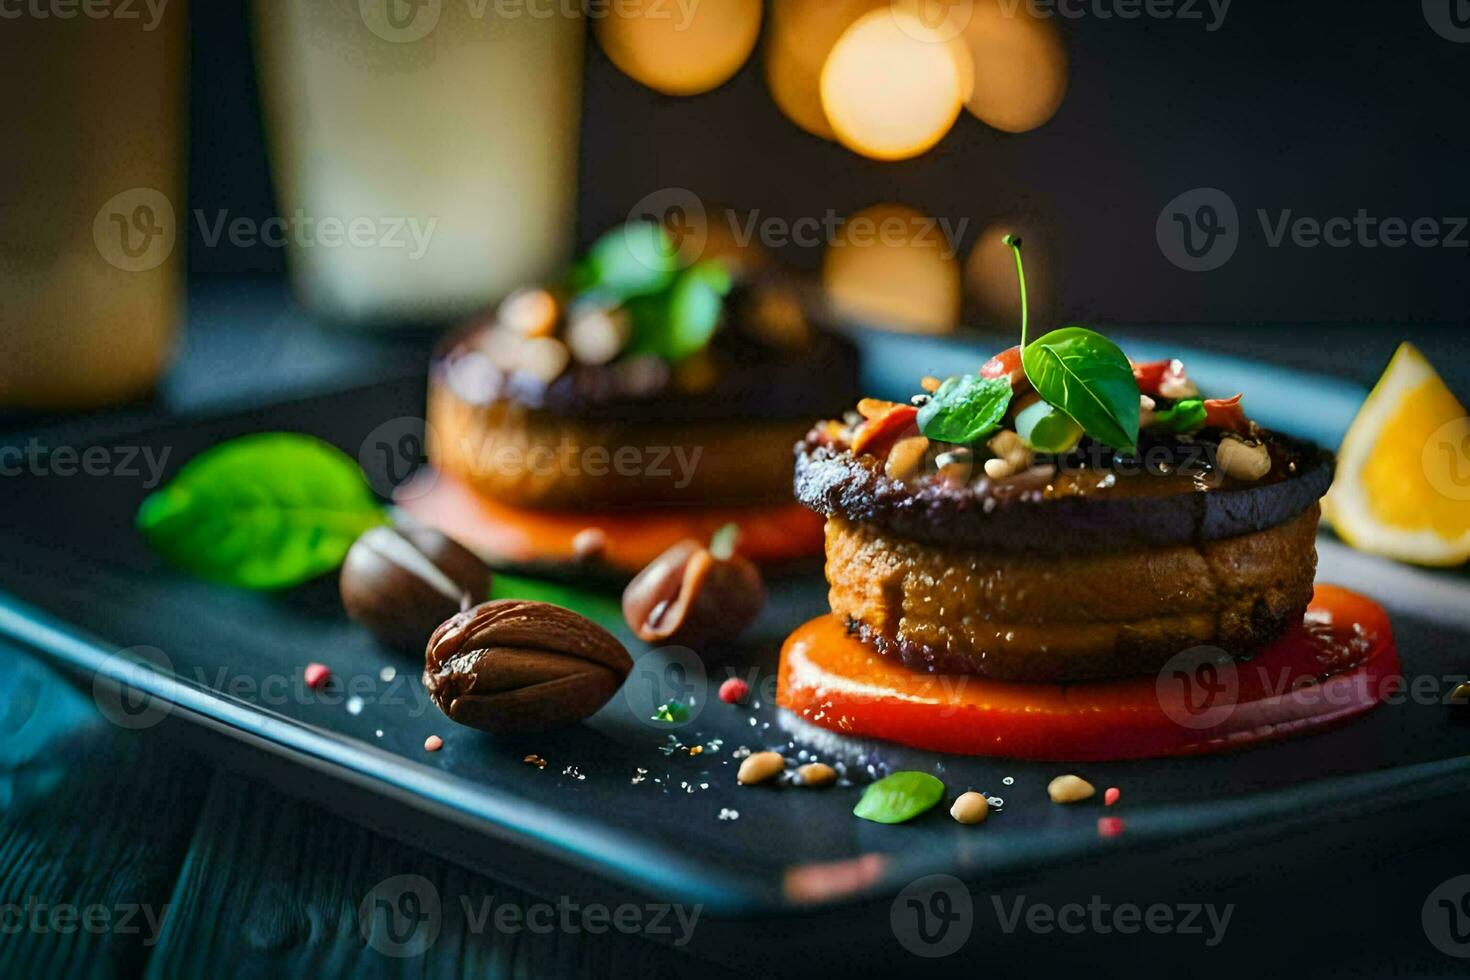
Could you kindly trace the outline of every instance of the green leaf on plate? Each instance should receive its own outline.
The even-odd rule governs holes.
[[[1185,399],[1177,402],[1169,408],[1155,411],[1150,428],[1164,433],[1177,434],[1194,432],[1205,425],[1207,414],[1203,401],[1199,399]]]
[[[860,818],[878,823],[891,824],[905,822],[932,808],[942,797],[944,790],[943,782],[930,774],[916,771],[902,771],[893,773],[869,785],[853,811]]]
[[[1127,358],[1118,346],[1100,334],[1082,327],[1072,326],[1052,331],[1023,347],[1022,362],[1026,375],[1042,399],[1073,418],[1087,434],[1115,449],[1132,451],[1136,448],[1139,423],[1140,393]]]
[[[661,225],[641,221],[629,223],[604,234],[573,269],[572,287],[580,293],[594,293],[613,303],[662,292],[672,283],[679,264],[676,246]]]
[[[671,362],[681,361],[705,348],[721,323],[725,296],[732,286],[730,274],[723,264],[705,260],[680,271],[667,291],[630,300],[627,306],[633,321],[633,336],[629,349],[631,353],[655,355]]]
[[[948,378],[918,412],[917,423],[921,433],[931,439],[953,443],[970,443],[978,441],[998,428],[1012,399],[1012,389],[1008,377],[985,379],[973,374]]]
[[[234,439],[201,453],[182,468],[173,481],[144,500],[136,516],[136,525],[153,547],[179,567],[211,580],[254,589],[277,589],[293,586],[337,568],[360,533],[387,520],[355,461],[337,449],[318,439],[295,433],[266,433]]]
[[[553,604],[576,612],[615,633],[624,628],[620,601],[613,595],[545,580],[496,572],[493,578],[490,599],[519,599]]]

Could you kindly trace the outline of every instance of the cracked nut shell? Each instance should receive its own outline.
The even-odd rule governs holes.
[[[386,645],[408,652],[419,653],[437,625],[489,593],[491,570],[472,552],[438,531],[423,526],[379,526],[364,532],[347,552],[340,574],[340,594],[349,617],[367,627]]]
[[[754,620],[767,601],[761,574],[754,564],[739,555],[720,560],[697,540],[687,539],[672,546],[641,571],[627,586],[621,599],[624,619],[639,638],[649,643],[682,645],[697,649],[715,639],[731,640]]]
[[[428,642],[423,682],[435,704],[453,721],[496,734],[543,730],[574,723],[598,711],[617,691],[633,666],[623,645],[605,629],[575,612],[547,603],[511,599],[486,602],[458,614],[440,625]]]

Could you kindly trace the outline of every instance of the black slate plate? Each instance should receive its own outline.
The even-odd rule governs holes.
[[[332,577],[281,595],[253,594],[195,581],[168,568],[132,532],[131,516],[147,491],[138,475],[6,477],[0,519],[0,632],[90,676],[101,704],[114,699],[113,678],[163,699],[123,722],[142,726],[166,717],[196,722],[284,757],[281,782],[321,781],[414,813],[425,838],[452,827],[464,853],[492,863],[520,852],[546,867],[589,873],[617,888],[734,913],[793,911],[892,892],[923,874],[943,870],[973,881],[1036,871],[1076,859],[1173,848],[1189,854],[1281,835],[1319,820],[1418,804],[1470,789],[1470,726],[1452,722],[1440,699],[1470,668],[1464,627],[1401,614],[1394,621],[1406,674],[1419,680],[1421,696],[1385,706],[1337,730],[1281,745],[1207,758],[1073,766],[957,758],[882,746],[845,760],[856,783],[868,768],[924,768],[940,775],[953,792],[976,787],[1006,801],[981,832],[956,826],[939,807],[908,826],[879,826],[851,817],[857,785],[815,791],[736,787],[736,749],[774,747],[797,754],[770,703],[776,650],[790,627],[825,610],[821,579],[811,576],[773,582],[771,605],[743,647],[704,661],[668,651],[641,655],[623,694],[585,726],[553,734],[498,739],[453,725],[425,700],[416,677],[422,664],[382,649],[341,615]],[[409,383],[366,389],[158,431],[108,433],[100,423],[89,444],[169,450],[169,474],[198,451],[231,436],[270,429],[311,432],[355,454],[383,422],[421,414],[421,386]],[[1045,800],[1046,780],[1067,768],[1124,791],[1120,806],[1055,807]],[[751,678],[761,706],[735,709],[712,698],[714,687],[732,672]],[[676,694],[693,701],[698,713],[680,727],[651,721],[654,705]],[[341,687],[326,695],[304,691],[301,669],[312,659],[330,664]],[[160,650],[170,670],[141,669],[117,648]],[[1125,820],[1123,835],[1101,839],[1096,820],[1105,813]],[[444,751],[428,755],[421,744],[430,733],[444,736]],[[1342,583],[1373,592],[1372,564],[1363,580]],[[360,712],[349,711],[347,695],[362,697]],[[521,760],[531,753],[546,760],[545,769]]]

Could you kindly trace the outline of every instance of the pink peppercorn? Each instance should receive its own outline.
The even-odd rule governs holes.
[[[1103,838],[1113,838],[1122,834],[1124,830],[1124,821],[1117,817],[1103,817],[1098,819],[1097,825],[1099,836]]]
[[[732,677],[723,682],[718,691],[718,696],[723,702],[731,704],[744,703],[749,693],[749,684],[740,678]]]
[[[304,676],[305,682],[309,688],[318,689],[326,685],[331,676],[331,671],[326,665],[319,663],[310,663],[305,667]]]
[[[424,749],[429,752],[437,752],[443,745],[443,741],[441,737],[436,735],[429,735],[424,742]]]
[[[1104,799],[1105,806],[1111,806],[1115,804],[1120,797],[1120,790],[1116,787],[1110,787],[1105,790]]]

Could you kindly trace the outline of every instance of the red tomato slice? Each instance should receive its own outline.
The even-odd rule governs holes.
[[[674,543],[689,537],[704,540],[725,523],[737,523],[741,531],[737,551],[756,563],[782,562],[820,555],[823,549],[823,518],[795,502],[768,506],[680,508],[597,512],[541,511],[508,506],[478,495],[458,479],[427,469],[399,490],[394,503],[413,519],[436,528],[493,562],[559,562],[575,560],[574,537],[589,526],[601,529],[608,538],[603,561],[617,569],[635,574]]]
[[[969,675],[936,675],[912,671],[876,653],[851,636],[835,616],[818,617],[791,633],[781,652],[777,703],[810,723],[849,735],[883,739],[914,747],[950,753],[1059,761],[1101,761],[1215,752],[1281,738],[1343,720],[1367,710],[1397,689],[1399,664],[1386,612],[1371,600],[1339,587],[1320,584],[1302,624],[1247,662],[1187,650],[1157,675],[1109,682],[1065,685],[1003,683]]]

